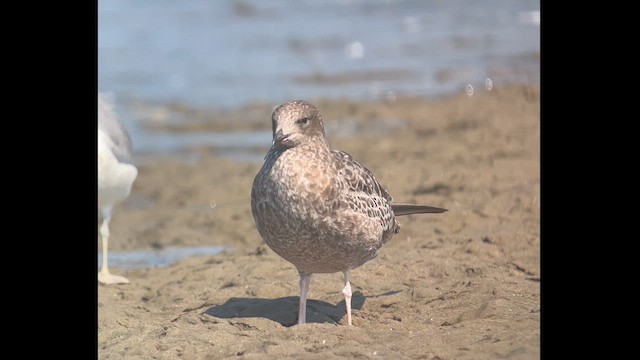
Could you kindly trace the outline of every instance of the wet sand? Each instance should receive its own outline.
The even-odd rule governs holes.
[[[427,204],[450,209],[444,214],[400,217],[402,230],[383,248],[378,257],[352,272],[354,327],[346,326],[341,274],[319,274],[312,277],[307,314],[309,324],[296,326],[299,289],[296,269],[265,246],[255,228],[250,207],[250,185],[261,164],[237,164],[218,156],[216,149],[193,149],[201,155],[196,163],[181,162],[173,158],[157,158],[139,166],[139,175],[129,199],[114,211],[110,249],[117,251],[184,246],[224,246],[230,249],[216,256],[194,257],[163,268],[127,270],[112,268],[113,273],[129,277],[130,285],[98,286],[98,355],[100,359],[142,358],[341,359],[536,359],[540,357],[540,100],[537,86],[495,86],[493,91],[478,89],[473,97],[462,95],[433,100],[399,97],[393,102],[361,103],[344,100],[311,100],[322,113],[331,146],[348,152],[368,167],[398,201]],[[215,125],[202,116],[198,123],[174,125],[176,131],[270,129],[271,103],[218,114]],[[331,136],[342,131],[354,133],[349,137]],[[254,151],[265,154],[270,142]]]

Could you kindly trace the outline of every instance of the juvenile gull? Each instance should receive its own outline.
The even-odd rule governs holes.
[[[108,243],[110,234],[109,227],[113,207],[127,197],[131,191],[131,187],[137,176],[139,170],[132,164],[131,151],[131,143],[128,133],[114,111],[112,105],[103,94],[98,94],[98,207],[100,211],[99,216],[103,219],[99,229],[99,233],[102,243],[103,255],[102,267],[97,279],[102,283],[107,284],[130,283],[125,277],[110,274],[108,268]]]
[[[251,196],[252,213],[259,233],[271,249],[296,267],[300,276],[300,298],[298,324],[306,322],[306,303],[311,274],[344,272],[344,293],[348,324],[352,325],[351,312],[351,298],[352,294],[349,278],[350,270],[358,267],[377,256],[380,248],[401,230],[395,216],[423,213],[443,213],[445,209],[428,206],[393,203],[390,195],[378,182],[370,171],[345,152],[331,149],[327,142],[321,115],[315,106],[302,100],[282,104],[272,113],[273,144],[266,156],[263,166],[254,179]]]

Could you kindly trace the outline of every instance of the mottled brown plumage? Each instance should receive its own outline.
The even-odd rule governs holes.
[[[345,285],[343,291],[347,308],[347,321],[351,326],[351,288],[348,280],[349,271],[376,257],[380,248],[401,230],[395,216],[419,213],[439,213],[447,210],[428,206],[392,203],[392,197],[378,182],[370,171],[344,152],[331,149],[327,143],[321,115],[315,106],[305,101],[299,100],[280,105],[272,114],[273,144],[266,156],[264,164],[254,180],[251,196],[252,211],[258,231],[267,244],[279,255],[296,266],[300,274],[301,295],[298,323],[306,323],[306,299],[311,274],[343,272],[345,276]]]

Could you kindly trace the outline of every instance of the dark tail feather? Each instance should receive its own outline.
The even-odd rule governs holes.
[[[396,203],[392,203],[391,205],[395,215],[398,216],[414,214],[425,213],[443,213],[449,210],[445,209],[423,205],[401,204]]]

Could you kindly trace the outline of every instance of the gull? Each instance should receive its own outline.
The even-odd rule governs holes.
[[[297,100],[277,106],[272,115],[273,142],[262,167],[254,179],[251,194],[252,213],[259,233],[266,243],[273,251],[296,267],[300,276],[300,297],[298,317],[298,324],[306,323],[306,301],[312,274],[342,272],[344,276],[344,294],[348,326],[352,325],[351,302],[352,293],[349,277],[351,271],[377,256],[381,247],[400,231],[400,225],[395,216],[423,213],[441,213],[448,210],[431,206],[394,203],[389,193],[376,179],[370,170],[355,160],[346,152],[331,149],[326,139],[323,121],[319,110],[308,101]]]
[[[111,274],[108,268],[108,243],[110,234],[109,225],[111,219],[113,207],[120,202],[127,198],[130,193],[132,185],[138,174],[137,168],[132,164],[131,147],[131,141],[126,130],[113,109],[113,105],[105,95],[98,93],[98,201],[99,217],[103,219],[98,231],[102,242],[102,254],[103,258],[101,270],[98,275],[98,281],[104,284],[113,284],[130,283],[127,278]]]

